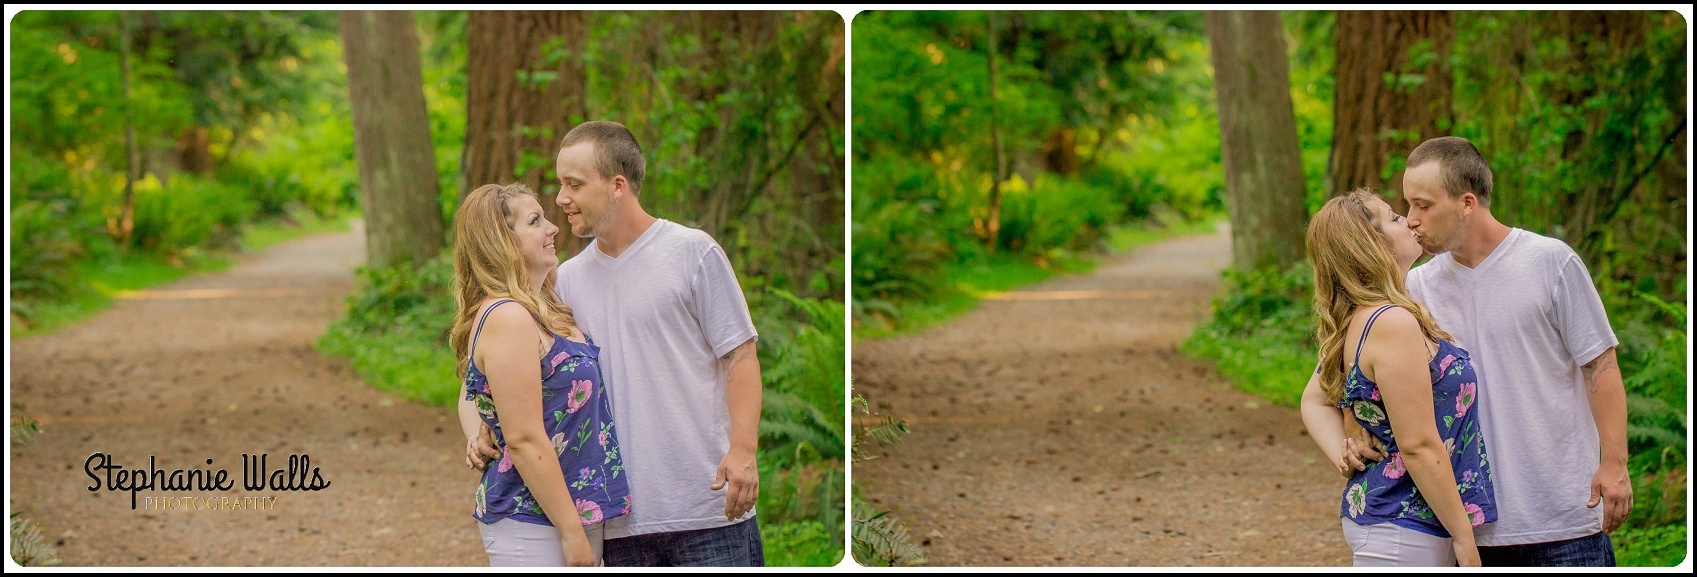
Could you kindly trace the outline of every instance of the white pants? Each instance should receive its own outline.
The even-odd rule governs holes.
[[[1365,526],[1357,524],[1346,517],[1341,517],[1342,527],[1346,541],[1353,551],[1353,566],[1358,567],[1450,567],[1457,566],[1451,539],[1438,537],[1386,522]]]
[[[478,523],[484,547],[491,567],[561,567],[566,565],[559,530],[551,526],[528,523],[507,518],[492,524]],[[595,556],[597,565],[601,565],[603,546],[603,522],[582,526]]]

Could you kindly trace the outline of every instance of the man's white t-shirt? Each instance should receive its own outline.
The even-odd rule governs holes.
[[[731,429],[719,357],[757,336],[741,288],[722,248],[707,233],[662,219],[655,222],[616,258],[605,255],[595,241],[558,267],[556,289],[562,301],[572,310],[577,324],[601,349],[601,365],[612,403],[616,429],[631,493],[631,514],[606,522],[605,537],[715,528],[746,520],[756,514],[752,509],[736,522],[725,519],[726,489],[710,490],[718,465],[729,449]]]
[[[1586,266],[1564,242],[1516,228],[1474,269],[1457,264],[1447,252],[1410,271],[1406,282],[1412,297],[1427,307],[1440,328],[1452,335],[1456,343],[1471,354],[1479,379],[1480,417],[1498,505],[1499,520],[1475,529],[1479,546],[1527,544],[1584,537],[1602,531],[1603,506],[1588,509],[1592,478],[1599,465],[1599,441],[1581,367],[1618,343]]]

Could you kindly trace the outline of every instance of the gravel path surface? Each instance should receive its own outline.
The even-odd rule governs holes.
[[[1224,232],[1163,242],[1111,259],[1092,274],[1059,278],[984,302],[956,321],[902,337],[853,344],[854,391],[909,423],[913,431],[881,457],[853,465],[853,483],[860,495],[904,521],[934,566],[1348,566],[1350,556],[1339,529],[1338,504],[1343,484],[1305,434],[1298,413],[1234,389],[1207,365],[1186,358],[1176,348],[1208,311],[1208,302],[1230,257],[1230,239]]]

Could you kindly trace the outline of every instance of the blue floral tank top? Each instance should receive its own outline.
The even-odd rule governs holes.
[[[1342,514],[1361,526],[1386,522],[1443,538],[1451,537],[1419,491],[1403,463],[1378,385],[1364,376],[1359,369],[1360,347],[1377,316],[1395,305],[1386,305],[1374,311],[1365,324],[1356,351],[1356,362],[1346,378],[1344,393],[1337,406],[1353,414],[1358,423],[1382,443],[1387,457],[1354,474],[1346,486],[1343,497]],[[1429,364],[1436,426],[1448,453],[1462,503],[1472,526],[1495,521],[1497,513],[1485,443],[1477,419],[1478,381],[1468,353],[1452,343],[1438,339],[1439,350]]]
[[[582,524],[587,525],[628,514],[631,506],[628,485],[614,430],[613,414],[599,368],[599,346],[574,341],[551,333],[555,341],[541,361],[542,412],[539,416],[550,438]],[[468,364],[465,385],[468,400],[474,401],[482,421],[492,429],[502,457],[486,467],[474,498],[474,518],[487,525],[506,518],[536,524],[553,525],[525,485],[511,459],[485,374],[476,367],[474,360]],[[477,326],[478,333],[491,310],[511,300],[504,298],[487,308]],[[470,350],[474,354],[477,335],[473,334]]]

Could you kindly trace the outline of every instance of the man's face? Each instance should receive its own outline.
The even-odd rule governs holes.
[[[1406,170],[1403,179],[1403,194],[1409,206],[1406,222],[1424,251],[1429,254],[1437,254],[1455,249],[1462,239],[1464,217],[1467,212],[1467,201],[1472,193],[1466,193],[1457,198],[1452,198],[1444,188],[1439,161],[1430,161]]]
[[[599,236],[610,227],[617,206],[616,191],[616,182],[622,182],[622,176],[611,179],[603,178],[594,166],[594,143],[581,142],[560,150],[557,156],[556,169],[561,188],[556,198],[556,204],[561,207],[568,221],[573,235],[582,238]]]

